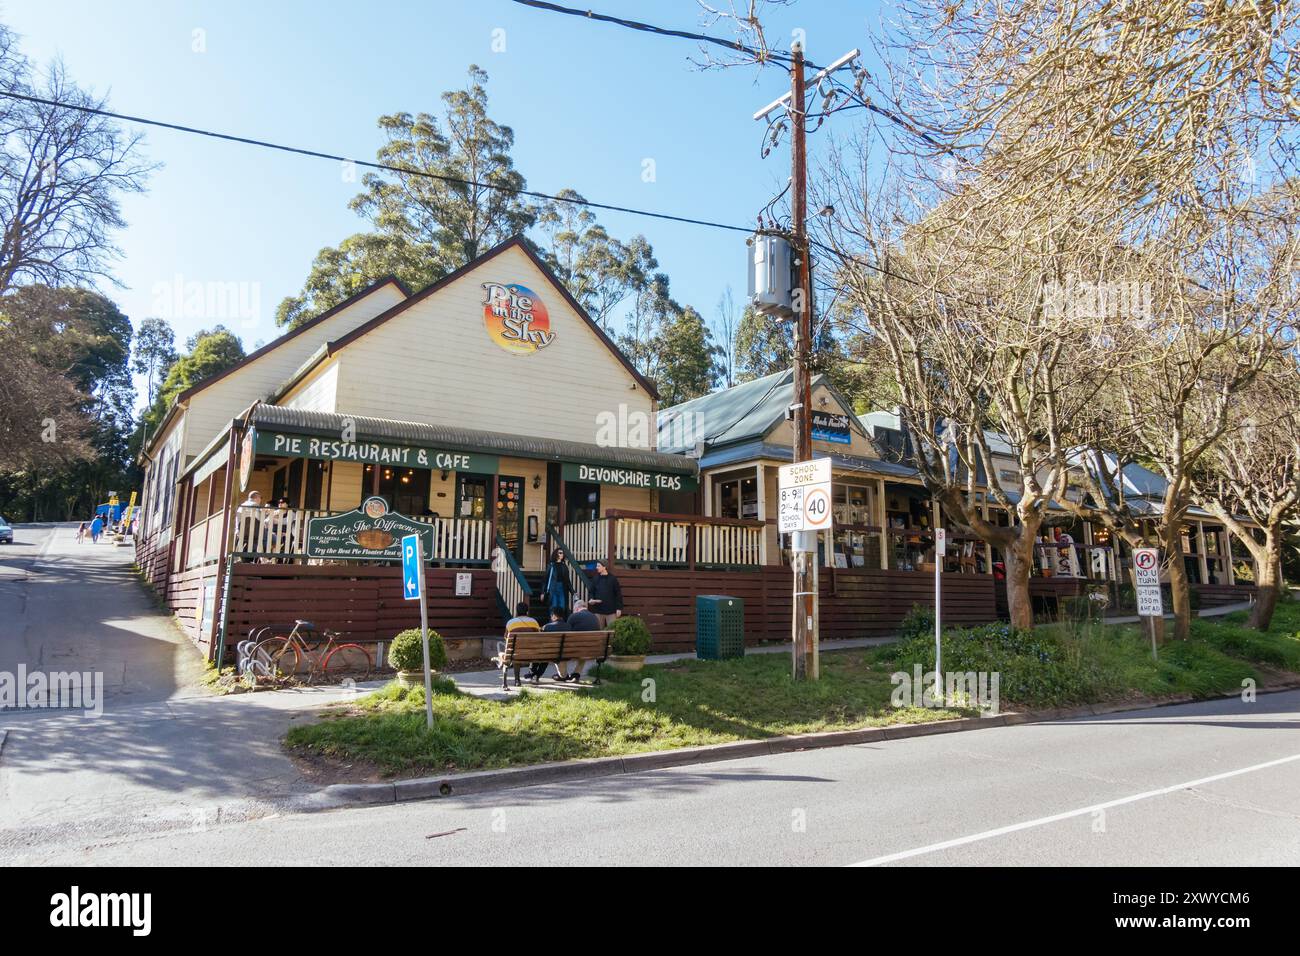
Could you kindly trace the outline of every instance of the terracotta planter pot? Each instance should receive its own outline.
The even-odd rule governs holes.
[[[645,661],[645,655],[611,655],[606,659],[605,664],[616,670],[625,671],[638,671],[643,668]]]

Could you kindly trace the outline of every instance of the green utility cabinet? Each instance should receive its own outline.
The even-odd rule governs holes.
[[[705,660],[717,660],[744,656],[745,651],[744,628],[744,605],[742,599],[724,595],[698,595],[696,601],[696,657]]]

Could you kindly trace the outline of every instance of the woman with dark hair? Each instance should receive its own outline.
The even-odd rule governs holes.
[[[550,610],[554,611],[558,610],[567,617],[572,588],[563,550],[557,547],[551,552],[545,587]]]

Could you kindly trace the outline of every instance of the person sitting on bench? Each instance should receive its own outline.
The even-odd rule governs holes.
[[[586,601],[579,600],[574,602],[574,610],[562,629],[568,631],[594,631],[601,630],[600,622],[596,615],[587,609]],[[554,678],[557,682],[578,681],[587,662],[581,659],[575,661],[572,673],[568,671],[568,661],[557,661],[557,672]]]
[[[540,629],[544,632],[568,631],[564,609],[558,606],[550,608],[550,621]],[[530,663],[530,676],[539,677],[543,675],[548,665],[544,662]]]

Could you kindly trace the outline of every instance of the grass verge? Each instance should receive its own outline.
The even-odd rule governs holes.
[[[522,693],[507,702],[462,695],[449,678],[438,678],[433,694],[434,729],[426,730],[423,688],[404,689],[394,685],[350,705],[328,711],[319,722],[291,729],[285,742],[293,751],[328,760],[365,762],[389,776],[495,768],[831,730],[949,719],[975,712],[970,710],[892,706],[892,672],[933,668],[933,637],[919,630],[893,646],[824,653],[819,683],[794,683],[786,654],[766,654],[719,662],[685,660],[629,673],[604,670],[605,683],[579,692]],[[999,625],[945,632],[944,670],[999,672],[1002,709],[1048,707],[1187,694],[1204,697],[1240,690],[1244,680],[1264,677],[1260,669],[1300,671],[1300,603],[1282,604],[1269,634],[1245,629],[1243,616],[1197,621],[1190,641],[1163,646],[1158,661],[1151,660],[1149,643],[1137,627],[1049,625],[1024,633]]]

